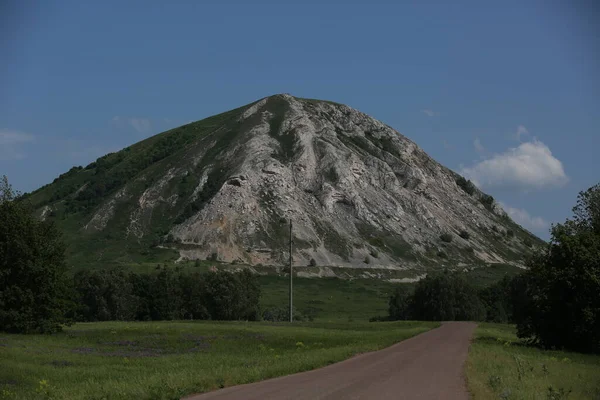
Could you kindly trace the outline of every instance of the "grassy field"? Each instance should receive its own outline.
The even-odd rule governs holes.
[[[437,323],[405,322],[383,323],[304,323],[293,324],[189,322],[109,322],[77,324],[56,335],[16,335],[0,334],[0,399],[177,399],[186,394],[206,391],[311,369],[342,360],[356,354],[382,348],[435,327]]]
[[[558,351],[547,351],[522,345],[516,336],[514,327],[500,324],[480,324],[475,333],[475,338],[470,350],[467,366],[468,385],[474,399],[526,399],[536,400],[583,399],[600,400],[600,356],[587,355]]]

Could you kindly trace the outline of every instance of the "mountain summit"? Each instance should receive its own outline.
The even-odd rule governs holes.
[[[444,264],[462,266],[478,263],[509,263],[519,265],[537,238],[517,225],[485,194],[457,174],[436,162],[413,142],[386,125],[350,107],[332,102],[303,99],[281,94],[265,98],[246,106],[162,133],[117,152],[106,155],[84,168],[76,167],[28,196],[44,218],[52,218],[65,230],[72,263],[126,261],[166,248],[178,251],[181,258],[204,259],[212,255],[223,261],[236,261],[249,264],[280,265],[286,261],[289,235],[288,219],[293,221],[294,260],[297,265],[315,264],[322,266],[403,268]]]

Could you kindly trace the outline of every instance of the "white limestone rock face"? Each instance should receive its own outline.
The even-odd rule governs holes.
[[[515,238],[512,243],[495,237],[491,227],[502,226],[505,217],[499,209],[488,210],[479,203],[480,191],[468,196],[456,183],[457,175],[432,159],[413,142],[386,125],[350,107],[333,103],[295,98],[289,95],[275,95],[255,103],[241,113],[235,138],[212,159],[206,160],[217,139],[189,152],[189,164],[165,171],[164,178],[146,191],[140,200],[138,214],[132,215],[131,233],[140,236],[136,223],[153,206],[171,197],[174,213],[185,206],[185,199],[175,198],[166,188],[170,182],[184,176],[186,169],[202,168],[191,201],[201,197],[215,171],[224,171],[213,194],[200,205],[198,210],[170,229],[170,234],[183,245],[177,247],[184,258],[204,258],[215,252],[222,261],[240,260],[252,264],[280,265],[287,259],[288,221],[293,220],[294,258],[296,265],[307,265],[313,258],[318,265],[354,267],[386,266],[423,267],[439,261],[438,254],[443,252],[457,259],[472,262],[515,262],[507,256],[509,249],[520,249],[523,245]],[[441,233],[450,233],[453,237],[451,244],[440,241]],[[103,219],[95,217],[89,226],[101,227]],[[469,240],[462,239],[458,234],[464,230],[470,234]],[[331,271],[322,269],[314,274],[327,276]]]

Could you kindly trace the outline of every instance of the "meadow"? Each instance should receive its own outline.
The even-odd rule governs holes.
[[[200,321],[195,322],[124,322],[78,323],[61,333],[50,335],[22,335],[0,334],[0,399],[84,399],[88,400],[139,399],[177,399],[187,394],[202,392],[317,368],[351,357],[359,353],[377,350],[428,330],[440,324],[429,322],[350,323],[346,322],[279,323],[223,322]]]
[[[526,345],[517,338],[514,326],[501,324],[480,323],[476,331],[470,350],[466,370],[469,389],[474,399],[513,399],[544,400],[581,399],[600,400],[600,356],[561,351],[545,350]]]

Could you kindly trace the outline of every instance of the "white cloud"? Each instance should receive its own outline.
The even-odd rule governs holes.
[[[428,116],[428,117],[432,117],[439,116],[439,113],[434,111],[430,109],[424,109],[420,111],[422,112]]]
[[[542,217],[530,215],[527,211],[523,209],[515,208],[508,206],[502,202],[498,202],[499,204],[514,221],[521,225],[529,230],[536,232],[542,232],[548,230],[550,224],[545,220]]]
[[[146,133],[150,131],[152,127],[152,125],[149,119],[136,117],[128,117],[114,116],[111,121],[116,125],[122,127],[127,125],[132,127],[139,133]]]
[[[569,179],[563,168],[562,162],[553,156],[549,148],[542,141],[535,140],[531,142],[522,143],[516,148],[512,148],[501,154],[494,155],[470,167],[462,168],[461,173],[470,179],[477,185],[481,187],[501,187],[516,188],[527,191],[534,189],[563,186]]]
[[[529,133],[529,132],[525,126],[521,125],[520,124],[517,128],[515,135],[516,140],[521,141],[521,136],[528,135]]]
[[[481,154],[485,152],[485,148],[482,144],[479,138],[476,138],[473,143],[474,146],[477,153]]]
[[[7,129],[0,129],[0,160],[15,160],[22,159],[26,156],[20,151],[20,148],[23,144],[35,142],[35,137],[30,134]]]

